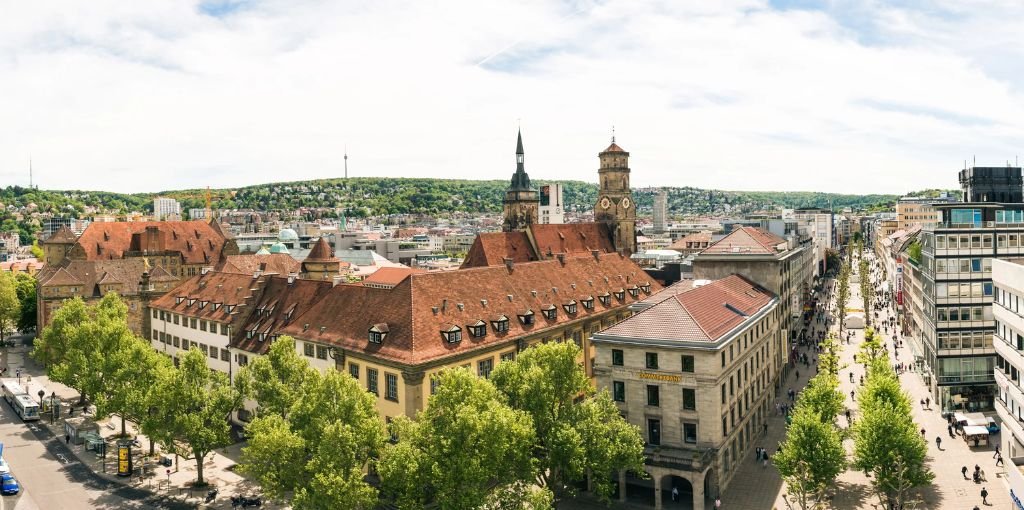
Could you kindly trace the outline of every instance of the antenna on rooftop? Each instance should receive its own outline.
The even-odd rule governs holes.
[[[615,127],[616,126],[612,125],[612,137],[611,139],[612,143],[615,143]]]
[[[347,151],[347,143],[344,150],[344,177],[347,181],[348,176],[347,165],[347,158],[348,160]]]

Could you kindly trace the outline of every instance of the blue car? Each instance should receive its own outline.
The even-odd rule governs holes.
[[[5,495],[9,495],[18,494],[20,490],[20,485],[13,475],[9,473],[0,474],[0,494]]]

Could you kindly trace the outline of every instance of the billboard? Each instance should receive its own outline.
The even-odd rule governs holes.
[[[117,475],[124,477],[131,476],[133,470],[132,467],[131,446],[131,442],[122,442],[118,444],[118,460]]]
[[[901,257],[897,257],[896,259],[895,280],[896,298],[898,306],[903,304],[903,266]]]

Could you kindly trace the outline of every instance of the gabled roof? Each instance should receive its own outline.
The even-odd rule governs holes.
[[[62,267],[58,268],[52,273],[40,279],[40,284],[44,286],[78,285],[81,285],[83,282],[68,272],[66,268]]]
[[[650,284],[652,293],[662,288],[631,260],[616,253],[585,257],[566,258],[564,263],[555,259],[515,264],[511,272],[502,265],[443,272],[413,273],[390,290],[358,285],[338,284],[299,320],[280,331],[297,338],[331,344],[355,353],[364,352],[383,358],[408,364],[419,364],[502,343],[511,343],[515,338],[539,333],[577,319],[623,308],[648,296],[639,290],[637,298],[624,291],[622,300],[612,296],[608,306],[595,299],[593,311],[579,306],[576,314],[570,315],[559,307],[554,319],[547,319],[539,312],[544,305],[617,292],[635,285]],[[498,333],[489,325],[486,336],[476,339],[465,333],[461,342],[449,343],[441,337],[440,330],[453,324],[463,328],[480,320],[488,322],[500,314],[509,318],[508,333]],[[376,324],[388,324],[389,332],[381,344],[368,342],[368,331]],[[534,324],[521,324],[518,315],[528,310],[534,311]]]
[[[157,266],[150,271],[150,282],[171,281],[175,281],[179,279],[173,275],[166,270],[161,266]]]
[[[670,245],[668,249],[675,250],[682,250],[693,249],[685,245],[689,242],[705,242],[710,243],[712,239],[712,233],[709,231],[701,231],[692,233],[679,238],[679,239]]]
[[[737,228],[705,249],[701,254],[774,254],[779,251],[775,247],[786,244],[786,240],[774,234],[752,227],[742,226]]]
[[[553,254],[564,253],[571,256],[580,255],[591,256],[591,250],[597,250],[604,253],[611,253],[615,252],[614,246],[611,241],[611,236],[606,225],[602,223],[576,223],[572,224],[534,224],[529,227],[537,250],[542,256],[548,257]]]
[[[734,274],[727,277],[673,296],[599,333],[595,338],[608,337],[704,343],[714,343],[725,337],[762,309],[776,302],[776,295],[739,275]]]
[[[525,232],[511,232],[483,233],[478,235],[463,261],[462,268],[481,267],[502,265],[505,258],[512,259],[516,264],[538,259]]]
[[[493,266],[503,265],[506,258],[512,259],[516,263],[550,258],[557,254],[564,254],[570,257],[579,256],[592,256],[592,249],[602,253],[614,253],[615,251],[607,226],[602,223],[575,223],[573,224],[531,224],[528,232],[507,232],[479,234],[463,262],[462,268]]]
[[[102,276],[96,283],[101,285],[110,284],[122,284],[122,282],[115,277],[109,272],[104,272]]]
[[[213,268],[218,271],[251,274],[256,271],[260,271],[285,275],[299,272],[301,264],[288,253],[260,254],[250,254],[228,255]]]
[[[77,237],[68,226],[62,226],[43,242],[43,244],[73,244],[77,241]]]
[[[382,267],[364,279],[361,283],[368,285],[388,286],[392,287],[396,286],[412,274],[424,272],[424,271],[407,267]]]
[[[166,251],[179,252],[185,264],[213,264],[219,259],[226,240],[223,234],[204,221],[190,221],[128,222],[91,222],[76,242],[84,252],[86,260],[108,260],[124,258],[125,252],[134,251],[156,250],[159,245]],[[152,240],[149,236],[147,229],[155,229]]]

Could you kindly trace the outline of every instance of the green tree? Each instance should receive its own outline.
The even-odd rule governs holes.
[[[31,253],[33,257],[40,261],[43,261],[45,257],[45,254],[43,250],[39,245],[37,240],[33,240],[30,249]]]
[[[859,353],[861,363],[869,364],[874,360],[880,359],[884,360],[888,359],[885,353],[885,349],[883,344],[881,335],[878,335],[873,328],[867,327],[864,331],[864,340],[861,345]]]
[[[798,403],[792,416],[792,420],[787,429],[786,439],[772,459],[799,507],[804,510],[814,509],[827,506],[829,501],[824,497],[825,490],[833,484],[837,476],[846,468],[846,452],[839,432],[830,420],[826,420],[805,403]]]
[[[873,289],[871,284],[870,271],[868,262],[865,258],[861,257],[858,265],[860,282],[860,288],[863,305],[866,324],[870,324],[872,315],[871,310],[871,306],[873,293]]]
[[[81,394],[80,403],[84,404],[87,399],[87,386],[92,363],[92,355],[98,351],[98,341],[91,333],[90,323],[94,321],[95,307],[88,307],[80,297],[65,300],[61,307],[55,311],[49,325],[44,328],[41,335],[36,339],[31,356],[37,361],[45,366],[48,377],[52,380],[73,388]]]
[[[807,386],[801,393],[797,403],[810,409],[820,416],[821,420],[832,425],[834,420],[845,408],[844,396],[839,391],[839,380],[833,375],[826,372],[819,372],[816,376],[810,379]]]
[[[37,283],[35,276],[23,272],[17,274],[15,277],[17,295],[20,303],[20,316],[17,322],[17,328],[22,331],[27,331],[36,328],[37,322],[37,293],[36,289]]]
[[[11,328],[15,327],[21,317],[21,303],[17,292],[17,288],[14,276],[10,272],[0,271],[0,341],[4,338],[5,333]]]
[[[229,414],[241,406],[241,397],[237,390],[228,382],[226,374],[208,369],[205,354],[197,348],[191,348],[180,360],[179,366],[171,369],[158,371],[156,381],[145,402],[145,408],[154,412],[146,414],[150,432],[165,450],[195,461],[197,469],[197,485],[204,485],[203,470],[205,459],[214,450],[231,444]]]
[[[504,397],[488,379],[479,378],[465,369],[448,369],[441,372],[436,394],[431,397],[427,408],[413,420],[402,417],[392,424],[399,441],[388,446],[378,466],[385,494],[391,498],[400,509],[409,510],[435,505],[440,508],[461,509],[487,508],[524,499],[534,490],[530,485],[536,473],[531,453],[535,441],[533,423],[527,413],[509,408]]]
[[[288,493],[294,493],[293,508],[300,509],[345,508],[372,508],[377,501],[376,490],[363,481],[363,471],[370,460],[380,453],[386,437],[384,429],[376,410],[376,398],[362,389],[356,380],[339,371],[330,370],[322,374],[306,364],[304,376],[293,372],[287,380],[302,381],[289,407],[259,414],[246,428],[250,442],[243,450],[241,471],[257,480],[267,495],[276,499],[285,498]],[[291,364],[282,362],[291,358],[283,348],[272,347],[271,355],[279,358],[268,366],[287,366],[298,369]],[[280,399],[281,391],[259,392],[273,401],[267,405],[258,401],[259,407],[268,410],[284,402]],[[269,374],[281,381],[285,380],[284,376]],[[282,389],[275,383],[267,387]],[[287,339],[283,344],[294,346]]]
[[[146,341],[130,333],[116,340],[111,350],[103,359],[100,370],[94,373],[103,375],[102,381],[98,381],[94,390],[90,392],[94,397],[98,417],[116,413],[120,418],[122,436],[126,436],[126,420],[130,419],[141,425],[150,411],[148,397],[149,391],[157,381],[158,375],[173,367],[170,359],[154,350]],[[151,437],[150,444],[152,453],[153,441]]]
[[[556,504],[563,495],[575,493],[571,483],[584,480],[589,474],[595,474],[592,481],[597,496],[607,502],[615,487],[605,474],[624,469],[643,472],[643,441],[638,429],[623,420],[607,392],[595,393],[579,361],[581,351],[573,342],[541,344],[522,352],[515,361],[502,363],[491,373],[494,384],[508,399],[510,406],[530,414],[535,428],[537,443],[534,448],[539,468],[538,480],[554,494]]]
[[[871,474],[872,487],[884,510],[901,510],[910,499],[912,489],[930,484],[935,477],[925,464],[927,445],[925,439],[921,437],[909,414],[887,405],[877,405],[863,410],[854,428],[854,466]]]
[[[836,307],[838,316],[839,328],[839,334],[841,335],[843,330],[846,314],[847,305],[849,300],[849,283],[850,269],[848,264],[841,264],[838,277],[836,295],[837,303]]]
[[[312,369],[306,360],[299,356],[294,339],[286,335],[274,341],[266,355],[258,357],[240,370],[236,383],[245,396],[252,398],[258,402],[257,415],[271,413],[287,418],[288,412],[297,400],[302,388]]]

